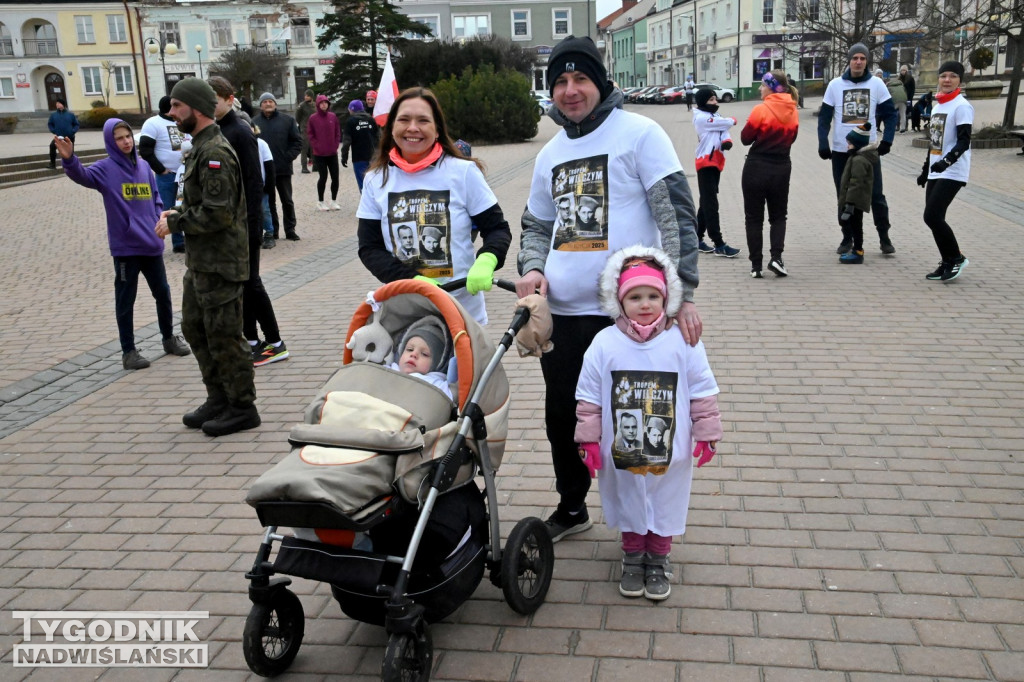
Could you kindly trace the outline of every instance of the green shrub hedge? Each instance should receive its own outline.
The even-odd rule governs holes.
[[[118,112],[114,109],[110,107],[96,107],[82,114],[79,118],[81,126],[87,128],[102,128],[105,122],[109,119],[118,116]]]
[[[468,66],[459,77],[453,76],[433,84],[431,88],[437,96],[442,107],[453,139],[461,138],[473,143],[511,143],[532,139],[538,133],[539,113],[537,104],[531,93],[529,80],[518,72],[507,70],[495,72],[491,65],[483,65],[477,71]]]

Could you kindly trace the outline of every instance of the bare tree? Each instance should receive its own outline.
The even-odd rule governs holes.
[[[281,84],[284,73],[287,67],[287,56],[262,47],[249,47],[224,52],[220,58],[209,66],[210,75],[219,75],[225,78],[235,86],[238,95],[253,99],[254,91],[271,90],[273,84]]]

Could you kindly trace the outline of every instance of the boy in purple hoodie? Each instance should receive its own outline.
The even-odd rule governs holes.
[[[109,156],[86,168],[74,154],[72,142],[64,137],[55,137],[54,142],[67,176],[76,183],[101,192],[106,210],[108,242],[115,268],[115,311],[123,355],[122,363],[125,370],[143,369],[150,366],[150,361],[141,356],[134,344],[133,311],[140,273],[144,276],[156,302],[158,324],[163,338],[163,347],[166,353],[185,357],[192,352],[181,336],[173,334],[173,314],[170,292],[163,260],[164,241],[155,234],[153,227],[159,219],[162,207],[153,171],[136,153],[132,129],[126,122],[112,117],[104,125],[104,141]]]

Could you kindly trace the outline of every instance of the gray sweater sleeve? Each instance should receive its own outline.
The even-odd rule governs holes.
[[[553,233],[553,221],[544,221],[533,215],[529,210],[525,209],[521,221],[520,251],[517,258],[517,265],[518,271],[521,276],[533,270],[537,270],[543,273],[551,245]]]
[[[698,265],[698,241],[696,231],[696,221],[694,205],[688,184],[682,170],[659,180],[647,191],[648,201],[661,234],[662,248],[670,259],[678,263],[677,270],[683,284],[683,301],[693,303],[695,290],[699,284]]]

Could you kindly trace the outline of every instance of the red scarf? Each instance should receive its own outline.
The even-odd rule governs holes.
[[[398,147],[393,147],[389,154],[389,159],[395,166],[408,173],[415,173],[429,166],[438,160],[444,151],[440,143],[435,141],[434,145],[426,157],[415,163],[411,163],[407,161],[402,157]]]
[[[935,97],[940,104],[944,104],[950,101],[959,95],[961,91],[960,88],[958,88],[949,94],[936,93]]]

